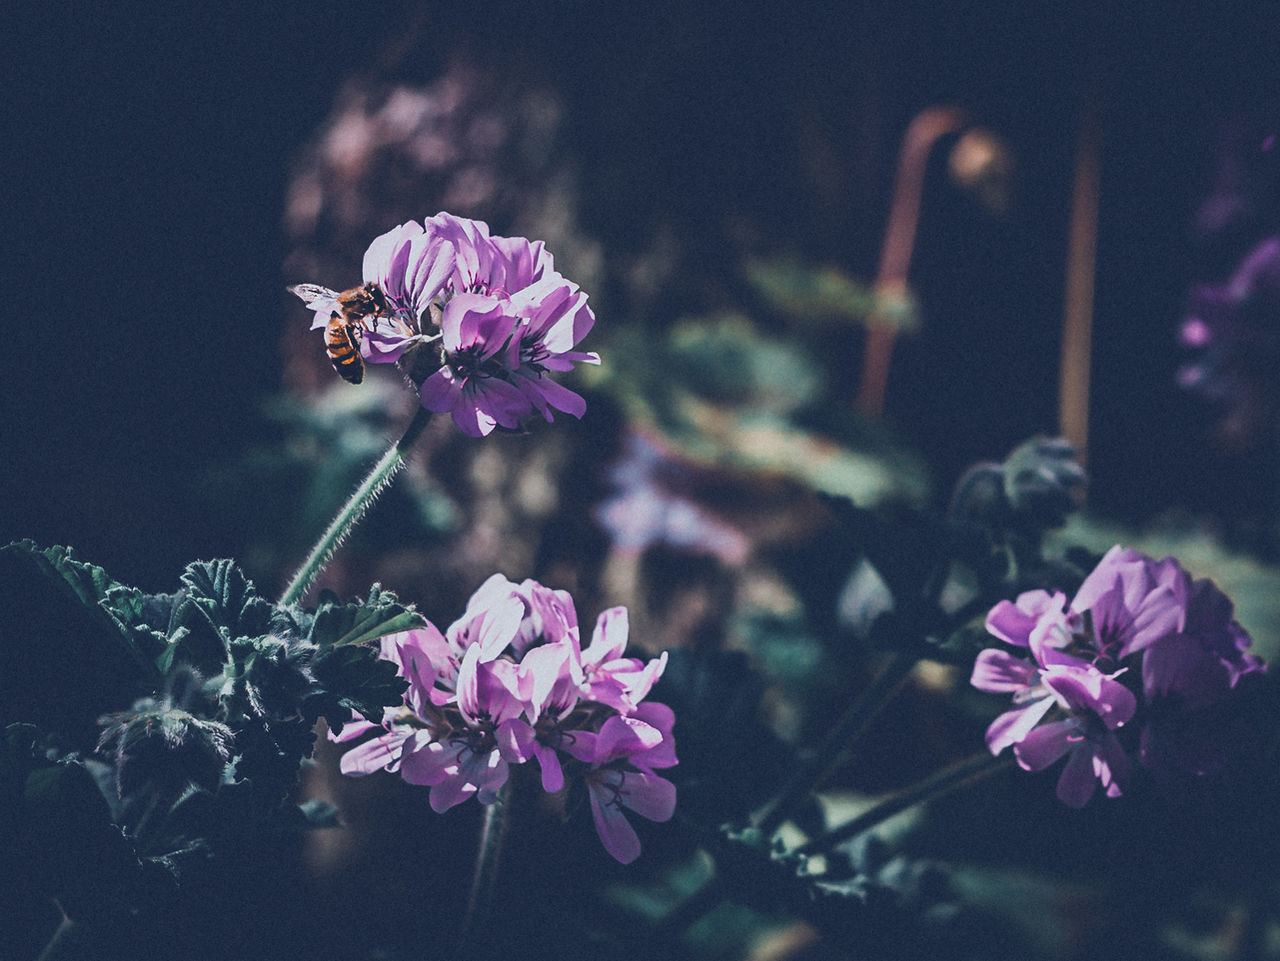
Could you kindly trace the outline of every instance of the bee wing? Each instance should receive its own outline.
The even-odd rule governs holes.
[[[307,307],[315,311],[328,310],[339,311],[338,293],[328,288],[318,285],[305,283],[290,286],[286,289],[303,300]]]

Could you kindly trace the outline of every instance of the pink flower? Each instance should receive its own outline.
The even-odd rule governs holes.
[[[652,768],[672,766],[676,763],[670,735],[673,717],[663,705],[646,705],[650,708],[664,708],[665,712],[651,710],[628,717],[616,716],[607,720],[596,735],[581,736],[571,749],[574,756],[592,765],[585,777],[597,833],[608,852],[622,864],[631,863],[640,853],[640,840],[622,810],[627,808],[654,822],[668,821],[674,812],[676,793],[674,785],[652,772]]]
[[[609,852],[626,864],[639,853],[639,840],[621,812],[625,807],[654,820],[669,819],[675,803],[675,787],[652,771],[677,764],[672,734],[675,714],[665,705],[643,701],[666,665],[666,656],[646,662],[623,656],[628,634],[626,609],[616,607],[599,616],[590,647],[583,653],[572,598],[529,579],[518,585],[495,573],[471,598],[462,616],[443,634],[432,625],[382,639],[382,656],[394,662],[409,684],[401,710],[387,712],[381,724],[353,722],[335,739],[347,744],[371,733],[375,736],[348,750],[341,762],[342,773],[361,776],[379,770],[397,772],[407,782],[430,787],[430,804],[438,813],[472,797],[491,804],[515,767],[536,758],[543,788],[554,793],[575,777],[587,786],[598,831]]]
[[[1141,705],[1144,724],[1140,740],[1140,761],[1162,778],[1175,769],[1200,775],[1223,767],[1231,739],[1239,737],[1239,726],[1227,723],[1230,712],[1221,708],[1243,677],[1266,670],[1261,660],[1247,653],[1250,637],[1232,618],[1232,602],[1209,581],[1193,581],[1172,556],[1157,560],[1117,546],[1104,556],[1065,608],[1065,595],[1034,590],[995,605],[986,619],[987,630],[1007,643],[1029,650],[1031,661],[994,648],[979,653],[970,683],[982,690],[1013,695],[1014,708],[1000,715],[988,728],[986,741],[993,754],[1011,746],[1024,769],[1038,770],[1069,754],[1057,791],[1064,802],[1076,806],[1086,803],[1099,780],[1110,797],[1120,795],[1130,762],[1112,732],[1130,720]]]
[[[442,212],[422,223],[406,222],[373,240],[364,256],[364,281],[380,289],[387,306],[358,319],[357,339],[365,362],[379,364],[405,360],[405,369],[420,387],[422,406],[435,413],[450,413],[460,429],[471,436],[485,436],[497,428],[517,429],[537,412],[550,422],[553,408],[581,418],[586,404],[579,395],[552,380],[549,374],[568,372],[575,362],[599,363],[599,355],[573,349],[594,325],[594,316],[578,287],[556,272],[542,243],[490,235],[487,224]],[[333,292],[303,284],[300,293],[316,310],[313,328],[325,328],[338,305]]]
[[[497,427],[515,429],[536,410],[550,422],[552,407],[580,418],[586,407],[580,396],[548,378],[547,373],[569,371],[574,362],[599,362],[599,355],[571,350],[594,325],[594,317],[578,287],[559,275],[540,241],[490,236],[486,224],[442,213],[426,221],[424,229],[409,223],[376,240],[366,255],[365,278],[381,284],[395,308],[393,321],[376,326],[366,341],[379,360],[397,360],[407,347],[406,334],[425,334],[434,309],[442,337],[441,367],[421,384],[422,405],[435,413],[451,413],[458,427],[472,436],[485,436]]]
[[[1089,801],[1099,781],[1109,797],[1120,796],[1129,772],[1129,764],[1123,749],[1111,732],[1131,719],[1136,709],[1136,698],[1125,686],[1091,666],[1084,668],[1053,666],[1043,671],[1042,682],[1069,716],[1032,729],[1013,748],[1020,766],[1031,771],[1042,770],[1066,755],[1068,760],[1057,784],[1058,798],[1071,807],[1081,807]]]

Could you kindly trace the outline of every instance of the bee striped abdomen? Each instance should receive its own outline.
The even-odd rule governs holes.
[[[345,380],[353,384],[358,384],[363,380],[364,362],[359,350],[359,328],[337,313],[333,313],[326,331],[326,347],[329,358],[336,372]]]

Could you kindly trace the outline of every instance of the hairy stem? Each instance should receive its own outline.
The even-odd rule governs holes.
[[[398,469],[404,464],[405,456],[430,421],[431,413],[419,407],[404,435],[381,458],[343,506],[292,579],[281,599],[280,604],[296,603],[302,598],[342,542],[386,487]]]

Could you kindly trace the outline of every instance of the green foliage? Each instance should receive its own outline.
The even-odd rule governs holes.
[[[733,315],[721,315],[705,321],[679,323],[671,330],[668,349],[671,362],[666,374],[705,399],[745,407],[786,413],[813,401],[822,387],[820,368],[801,350],[789,344],[760,337],[744,317]]]
[[[86,916],[106,910],[121,889],[136,888],[143,880],[144,868],[119,826],[113,822],[110,808],[84,762],[75,755],[56,757],[35,725],[15,723],[5,727],[0,745],[0,807],[6,814],[0,821],[0,848],[5,852],[7,869],[1,883],[28,895],[57,898],[69,915]]]
[[[768,336],[740,314],[684,319],[673,325],[662,341],[635,331],[620,331],[609,346],[610,365],[581,371],[586,381],[613,394],[635,422],[658,433],[675,451],[701,465],[755,474],[764,479],[787,478],[806,488],[852,499],[865,507],[891,500],[923,501],[929,492],[924,464],[881,426],[856,416],[832,413],[833,407],[848,408],[848,398],[831,398],[831,390],[843,388],[843,379],[829,385],[820,359],[800,346]]]
[[[90,749],[96,737],[97,717],[148,691],[161,677],[151,657],[157,648],[127,629],[103,602],[118,586],[100,569],[78,560],[69,548],[41,549],[28,540],[0,547],[0,581],[5,587],[5,604],[0,609],[0,721],[28,721],[46,730],[63,732],[70,746]]]
[[[190,563],[180,579],[186,587],[186,602],[205,616],[221,637],[228,641],[234,638],[259,635],[265,632],[271,615],[271,605],[264,599],[256,595],[252,584],[230,560]]]
[[[745,265],[746,276],[752,288],[772,308],[798,322],[807,324],[854,323],[869,326],[889,326],[898,331],[912,332],[919,328],[919,313],[916,303],[907,292],[879,292],[860,283],[834,267],[815,267],[793,258],[778,258],[770,260],[752,260]]]
[[[397,602],[394,594],[382,590],[376,583],[371,588],[368,598],[359,605],[343,604],[329,592],[323,592],[308,639],[321,646],[341,647],[366,643],[389,634],[411,629],[422,625],[422,616]]]
[[[274,605],[258,594],[251,581],[229,559],[191,563],[175,593],[151,594],[112,581],[101,569],[78,561],[70,550],[21,542],[0,550],[0,563],[16,600],[0,613],[4,657],[0,709],[11,724],[0,775],[0,791],[32,816],[53,820],[27,823],[23,831],[39,840],[31,856],[49,875],[39,888],[56,897],[74,874],[60,847],[105,832],[126,855],[122,863],[178,874],[218,852],[251,851],[267,833],[333,823],[333,810],[323,804],[296,804],[297,774],[312,748],[319,717],[338,730],[354,711],[380,721],[384,708],[399,704],[406,685],[370,642],[421,623],[421,617],[374,584],[367,599],[344,602],[327,594],[316,611]]]

